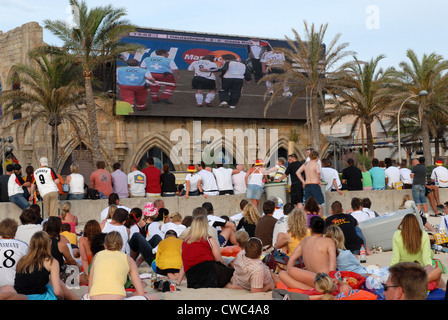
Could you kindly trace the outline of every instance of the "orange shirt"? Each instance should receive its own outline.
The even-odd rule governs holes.
[[[91,187],[95,189],[99,192],[102,192],[104,196],[109,196],[113,191],[112,182],[112,178],[111,174],[107,171],[103,169],[98,169],[98,170],[92,173],[90,177]]]

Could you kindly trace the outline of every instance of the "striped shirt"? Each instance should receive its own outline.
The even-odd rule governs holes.
[[[248,258],[245,254],[245,250],[241,250],[236,257],[234,261],[234,268],[235,270],[231,282],[233,285],[237,285],[249,290],[252,288],[262,288],[271,281],[271,276],[268,267],[259,259],[254,259]]]

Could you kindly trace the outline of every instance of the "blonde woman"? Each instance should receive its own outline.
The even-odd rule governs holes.
[[[20,259],[17,264],[14,287],[17,293],[26,295],[29,300],[51,300],[66,299],[75,300],[79,298],[61,282],[59,275],[60,269],[58,261],[52,257],[51,248],[51,240],[49,235],[44,231],[38,231],[31,237],[29,250],[27,254]]]
[[[62,224],[66,223],[70,225],[71,228],[69,232],[76,233],[76,227],[78,224],[78,219],[75,215],[71,214],[71,203],[67,201],[62,204],[61,209],[61,218]]]
[[[215,260],[224,264],[221,254],[220,247],[216,240],[212,238],[208,235],[208,230],[209,226],[207,218],[204,214],[194,218],[191,225],[183,241],[181,250],[182,264],[179,274],[177,283],[179,286],[186,275],[188,288],[199,288],[218,287],[218,281],[215,266]]]
[[[372,190],[372,178],[370,173],[366,168],[365,164],[363,162],[359,162],[358,164],[358,168],[360,169],[362,173],[363,185],[363,190]]]
[[[306,237],[310,235],[310,231],[307,225],[307,220],[305,212],[301,209],[296,207],[288,216],[287,227],[287,233],[280,232],[277,237],[276,243],[274,244],[274,248],[278,249],[290,256],[300,242]]]
[[[255,235],[255,231],[256,225],[259,219],[260,219],[260,215],[257,208],[251,203],[248,203],[244,208],[242,213],[243,215],[239,222],[237,228],[235,229],[239,230],[244,228],[244,229],[249,235],[249,237],[254,237]]]
[[[79,167],[77,163],[72,163],[70,167],[71,174],[66,178],[66,183],[68,184],[69,188],[69,192],[67,198],[69,200],[79,200],[84,199],[85,194],[84,189],[85,184],[84,181],[84,177],[80,174],[79,173]]]
[[[135,291],[132,295],[133,299],[145,300],[152,297],[145,295],[143,284],[140,278],[138,268],[134,260],[128,255],[122,252],[123,240],[119,232],[113,231],[106,235],[104,242],[104,246],[105,250],[100,251],[94,256],[90,272],[88,293],[91,300],[123,300],[127,298],[127,294],[125,288],[128,274],[129,275]]]

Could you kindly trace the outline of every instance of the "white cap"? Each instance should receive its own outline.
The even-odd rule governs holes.
[[[41,167],[42,166],[48,166],[48,159],[46,157],[42,157],[40,160]]]

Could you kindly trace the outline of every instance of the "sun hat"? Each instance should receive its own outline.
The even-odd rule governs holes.
[[[143,211],[143,215],[149,217],[156,215],[158,212],[153,203],[151,202],[149,202],[145,204]]]

